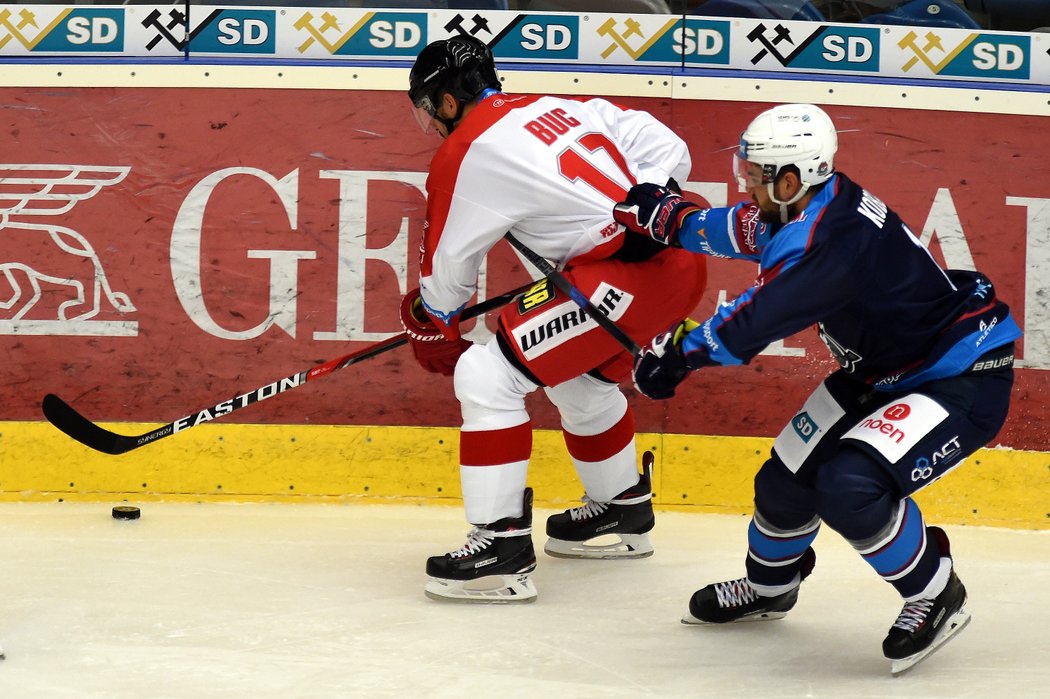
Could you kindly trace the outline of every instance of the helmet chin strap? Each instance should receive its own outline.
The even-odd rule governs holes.
[[[801,199],[805,195],[809,188],[809,183],[802,183],[799,192],[794,196],[786,201],[781,201],[777,199],[774,193],[775,179],[767,184],[767,192],[769,197],[772,202],[779,205],[780,209],[780,215],[781,223],[787,223],[789,219],[788,207]]]

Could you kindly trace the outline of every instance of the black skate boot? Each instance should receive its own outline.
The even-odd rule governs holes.
[[[425,571],[432,578],[425,587],[425,593],[429,598],[455,601],[497,603],[534,601],[537,593],[529,577],[537,565],[531,535],[533,490],[526,487],[523,498],[523,515],[518,518],[505,518],[493,523],[474,527],[469,533],[466,544],[460,549],[440,556],[429,557]]]
[[[970,622],[970,614],[965,608],[967,597],[966,590],[953,569],[945,589],[933,599],[922,599],[906,603],[896,621],[890,629],[883,643],[883,654],[891,660],[891,673],[896,676],[923,660],[965,627]]]
[[[689,602],[689,612],[681,619],[684,624],[717,624],[744,621],[770,620],[782,618],[795,605],[798,595],[798,587],[774,597],[761,597],[745,577],[738,579],[709,585],[694,593]],[[812,548],[808,548],[801,559],[800,582],[810,574],[815,564],[815,553]]]
[[[546,532],[549,538],[544,548],[548,555],[564,558],[638,558],[652,556],[653,550],[647,533],[653,529],[655,521],[652,505],[651,481],[654,457],[648,450],[642,457],[642,470],[638,483],[607,502],[598,502],[583,496],[584,505],[549,517],[546,526]],[[619,540],[604,544],[587,542],[608,535],[615,535]]]

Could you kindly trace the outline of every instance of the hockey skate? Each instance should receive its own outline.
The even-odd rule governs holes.
[[[546,526],[546,532],[549,538],[543,550],[550,556],[564,558],[638,558],[650,556],[654,553],[648,534],[655,526],[651,483],[654,455],[648,451],[643,455],[642,468],[638,483],[607,502],[597,502],[584,496],[583,505],[549,517]]]
[[[489,603],[533,602],[538,594],[529,577],[537,565],[531,535],[533,493],[531,488],[525,488],[523,500],[523,515],[519,518],[505,518],[493,523],[475,527],[469,532],[466,544],[458,550],[439,556],[429,557],[425,570],[431,578],[425,588],[425,594],[432,599],[462,602]]]
[[[964,628],[970,622],[970,614],[965,608],[967,597],[965,588],[953,570],[945,588],[936,598],[907,602],[883,642],[883,653],[891,662],[891,673],[896,676],[922,661]]]
[[[680,620],[685,624],[720,624],[741,621],[773,620],[782,618],[795,606],[798,595],[798,586],[789,591],[773,597],[761,597],[745,577],[738,579],[709,585],[691,595],[687,614]],[[808,548],[801,559],[800,582],[808,576],[815,564],[815,554],[812,548]]]

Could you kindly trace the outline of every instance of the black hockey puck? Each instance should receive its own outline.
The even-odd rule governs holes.
[[[139,507],[129,506],[115,506],[112,510],[112,516],[114,519],[125,520],[136,520],[140,518],[141,514]]]

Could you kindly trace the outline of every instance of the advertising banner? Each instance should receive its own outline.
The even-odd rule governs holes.
[[[0,330],[5,350],[0,380],[6,388],[0,420],[39,420],[42,395],[56,392],[94,421],[168,422],[399,333],[398,306],[401,295],[416,284],[426,170],[438,138],[419,133],[401,93],[370,91],[70,88],[61,90],[4,88],[7,142],[0,170]],[[900,213],[937,258],[951,267],[976,267],[988,274],[1024,329],[1013,412],[997,442],[1018,449],[1050,449],[1050,310],[1050,163],[1050,131],[1035,117],[828,107],[840,131],[839,167]],[[632,393],[639,431],[772,437],[835,363],[813,329],[774,345],[747,367],[706,369],[690,379],[672,402],[652,402]],[[402,348],[223,418],[236,422],[279,424],[457,426],[459,417],[450,379],[425,373]],[[729,162],[741,128],[768,104],[637,99],[620,102],[651,111],[687,138],[695,165],[686,190],[713,206],[738,200]],[[748,262],[712,259],[708,291],[693,317],[702,318],[752,284],[757,269]],[[503,243],[494,250],[481,280],[481,296],[493,296],[528,281],[531,270]],[[557,429],[558,419],[540,393],[529,399],[537,427]],[[491,334],[481,323],[470,336],[482,342]]]
[[[410,63],[427,42],[467,34],[487,43],[500,63],[557,64],[567,68],[647,70],[662,67],[794,72],[849,78],[1000,82],[1050,86],[1050,35],[1044,33],[999,32],[953,26],[945,20],[929,27],[639,13],[577,13],[498,10],[421,10],[344,7],[217,5],[115,5],[0,5],[0,57],[61,57],[71,59],[110,57],[305,61],[327,63],[352,61]]]

